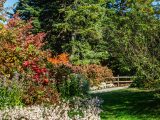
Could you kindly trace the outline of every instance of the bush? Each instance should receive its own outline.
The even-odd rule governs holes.
[[[50,67],[49,70],[50,70],[49,72],[49,76],[54,84],[55,84],[55,87],[57,90],[61,95],[61,96],[66,98],[70,97],[86,95],[89,89],[89,83],[87,79],[82,75],[77,72],[72,65],[73,64],[61,64],[55,65],[53,64],[48,67]]]
[[[23,102],[26,105],[42,105],[40,104],[47,105],[52,105],[58,103],[60,101],[59,94],[53,87],[49,85],[45,86],[41,85],[40,87],[40,85],[30,84],[24,91],[24,95],[22,96]]]
[[[92,64],[90,65],[79,66],[82,68],[80,70],[81,74],[82,74],[87,77],[87,78],[90,82],[91,87],[92,86],[95,86],[102,82],[107,82],[105,81],[110,82],[114,79],[111,78],[110,80],[108,77],[113,77],[113,74],[111,69],[109,69],[106,67],[101,66],[101,65]]]
[[[5,77],[4,79],[0,79],[1,83],[0,84],[0,109],[2,109],[6,107],[10,107],[19,106],[23,105],[22,101],[22,97],[23,93],[22,88],[20,84],[18,84],[18,81],[13,79],[11,79],[13,80],[9,82],[9,79],[8,81]],[[7,83],[8,82],[10,83]]]
[[[33,34],[31,32],[32,26],[30,21],[26,23],[19,18],[18,15],[14,15],[14,17],[10,19],[6,26],[0,31],[0,52],[0,64],[0,75],[5,77],[9,83],[11,82],[15,72],[21,73],[19,77],[22,79],[17,79],[18,81],[17,85],[21,84],[23,87],[21,88],[24,94],[20,96],[25,104],[28,105],[36,104],[49,103],[53,104],[53,103],[58,101],[59,93],[53,88],[53,84],[50,84],[50,80],[48,78],[48,71],[46,67],[47,60],[47,56],[50,55],[50,52],[42,50],[44,43],[43,41],[45,36],[45,33],[41,33]],[[10,96],[14,98],[16,95],[18,91],[9,91],[7,87],[2,90],[7,93],[4,95]],[[11,88],[14,86],[10,85],[10,86]],[[3,89],[4,85],[2,85]],[[14,97],[12,96],[15,95]]]
[[[159,80],[151,79],[147,79],[147,78],[143,76],[142,78],[142,76],[140,77],[135,78],[132,84],[131,83],[131,87],[143,88],[148,89],[159,89],[160,88],[160,84]]]
[[[63,80],[61,84],[59,84],[60,93],[61,93],[63,97],[67,97],[70,98],[68,97],[80,96],[87,95],[89,90],[89,84],[88,80],[85,79],[85,77],[79,74],[72,73],[74,74],[70,74],[66,80]]]
[[[30,31],[32,27],[31,22],[26,23],[20,19],[16,14],[12,19],[10,19],[8,23],[0,32],[0,64],[0,74],[6,75],[10,75],[12,78],[13,73],[16,71],[20,72],[18,73],[22,73],[24,72],[22,66],[22,64],[26,61],[30,61],[34,60],[39,61],[40,65],[41,65],[45,64],[46,52],[41,50],[41,47],[44,45],[43,40],[45,36],[45,33],[39,33],[34,35],[30,33]]]
[[[86,95],[89,89],[89,83],[87,79],[82,75],[79,72],[79,68],[77,66],[73,66],[73,65],[69,63],[69,58],[67,53],[63,53],[53,58],[48,58],[48,61],[52,64],[48,64],[48,68],[50,69],[49,73],[49,77],[52,78],[53,82],[54,84],[55,82],[55,86],[58,91],[59,92],[60,92],[62,97],[70,97]]]
[[[12,107],[16,106],[20,106],[23,105],[21,95],[22,97],[20,90],[19,92],[19,88],[15,87],[10,88],[10,89],[6,87],[1,87],[0,90],[0,109],[10,106]]]

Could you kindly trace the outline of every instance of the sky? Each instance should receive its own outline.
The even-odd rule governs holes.
[[[5,4],[5,7],[11,7],[19,0],[7,0]]]
[[[20,0],[6,0],[5,4],[4,5],[5,8],[9,8],[9,10],[8,11],[12,13],[13,13],[13,9],[9,7],[13,7],[14,4]]]
[[[5,4],[5,7],[10,7],[14,5],[18,0],[7,0]],[[160,0],[157,0],[157,2],[153,2],[152,5],[157,5],[157,3],[160,4]]]
[[[10,7],[14,5],[12,4],[14,4],[19,0],[7,0],[5,4],[5,7]],[[157,1],[157,2],[154,2],[151,4],[156,5],[158,2],[160,4],[160,1],[158,0]]]
[[[20,0],[7,0],[5,4],[5,7],[12,7],[15,3],[19,1]],[[154,0],[157,2],[153,2],[152,5],[156,5],[160,6],[160,0]]]

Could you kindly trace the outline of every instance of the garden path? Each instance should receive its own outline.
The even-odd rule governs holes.
[[[97,93],[110,92],[111,91],[125,89],[129,87],[130,86],[126,86],[122,87],[117,87],[109,88],[98,90],[90,91],[90,93]]]

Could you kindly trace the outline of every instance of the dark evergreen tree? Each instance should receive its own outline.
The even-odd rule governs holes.
[[[108,54],[105,48],[105,43],[103,40],[103,21],[105,17],[105,1],[103,0],[99,1],[89,0],[91,1],[85,0],[66,0],[62,1],[60,0],[50,1],[45,0],[45,3],[43,0],[37,1],[39,0],[20,0],[17,7],[16,12],[17,10],[22,18],[27,20],[31,18],[33,19],[33,23],[36,28],[35,29],[40,27],[40,29],[46,32],[47,32],[47,41],[48,43],[46,47],[52,49],[55,53],[66,52],[70,53],[71,55],[71,59],[77,64],[81,63],[85,64],[90,63],[100,63],[101,59],[106,59]]]
[[[15,13],[18,13],[23,20],[32,20],[34,28],[34,30],[33,30],[35,33],[41,31],[42,31],[41,26],[41,22],[39,21],[39,17],[44,5],[45,5],[45,1],[47,0],[19,0],[19,3],[18,1],[17,6],[15,10],[14,9]]]

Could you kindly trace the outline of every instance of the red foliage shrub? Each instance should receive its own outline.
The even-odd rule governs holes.
[[[50,86],[40,86],[39,84],[39,86],[31,84],[24,92],[24,93],[23,97],[22,95],[23,101],[26,105],[45,104],[54,104],[59,102],[60,100],[60,94],[57,92],[58,91],[54,89]]]
[[[31,34],[30,29],[31,31],[32,26],[30,21],[27,23],[26,23],[19,18],[18,15],[14,15],[14,17],[9,20],[7,25],[0,31],[0,51],[2,51],[0,54],[0,70],[1,74],[5,75],[6,74],[12,74],[14,70],[15,71],[24,72],[22,64],[24,65],[28,63],[24,61],[32,61],[34,60],[39,61],[40,65],[41,67],[41,65],[45,66],[46,52],[47,51],[42,51],[41,48],[44,45],[43,40],[45,36],[45,33],[39,33],[35,35]]]
[[[73,73],[80,74],[86,77],[86,79],[90,81],[90,85],[93,86],[93,85],[97,85],[102,82],[112,82],[113,79],[109,77],[113,77],[113,75],[112,70],[107,68],[108,67],[102,67],[104,66],[94,64],[86,65],[78,65],[80,66],[72,65],[72,64],[68,62],[67,64],[59,64],[57,63],[62,63],[64,62],[60,62],[57,58],[57,62],[54,61],[50,63],[57,66],[52,67],[52,71],[55,71],[53,72],[49,72],[53,74],[49,75],[52,76],[54,80],[55,78],[55,83],[60,84],[62,80],[67,78],[70,73]]]
[[[41,49],[44,44],[43,39],[44,41],[45,33],[32,34],[31,32],[32,26],[30,21],[26,23],[19,18],[18,15],[14,15],[14,17],[8,21],[8,23],[0,32],[0,74],[4,76],[8,76],[7,75],[12,77],[15,71],[16,71],[21,74],[21,76],[22,80],[18,82],[22,82],[24,95],[22,97],[25,104],[31,104],[52,103],[56,102],[59,98],[59,94],[53,87],[53,85],[48,78],[48,71],[46,66],[47,62],[47,57],[50,53],[48,51],[44,51]]]
[[[80,73],[86,76],[90,82],[90,84],[91,86],[96,85],[97,85],[102,82],[106,82],[107,81],[109,82],[113,79],[109,79],[109,77],[113,77],[113,75],[112,70],[107,68],[108,67],[102,67],[104,66],[93,64],[88,65],[80,66],[79,69]]]
[[[49,80],[47,79],[48,75],[47,77],[48,72],[47,68],[41,68],[37,65],[35,61],[29,62],[31,61],[24,61],[23,64],[24,68],[30,68],[33,72],[33,80],[38,83],[44,84],[48,84]]]

